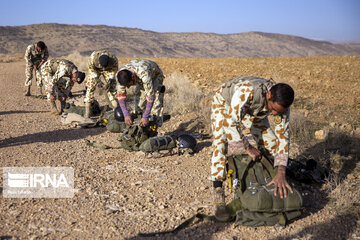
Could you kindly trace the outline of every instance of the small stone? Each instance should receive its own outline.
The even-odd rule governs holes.
[[[119,208],[114,205],[106,205],[107,211],[109,213],[114,213],[119,211]]]
[[[307,117],[308,117],[309,113],[309,111],[307,109],[304,113],[304,116]]]
[[[328,139],[328,130],[319,130],[315,132],[315,138],[319,140],[323,140],[323,141]]]
[[[357,178],[352,174],[348,174],[347,177],[347,179],[352,180]]]

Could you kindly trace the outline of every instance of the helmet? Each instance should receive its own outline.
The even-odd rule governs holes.
[[[188,134],[181,134],[178,138],[179,148],[188,148],[194,150],[196,146],[197,143],[195,138],[192,136]]]
[[[76,74],[76,80],[78,84],[80,84],[84,81],[85,77],[85,73],[83,72],[77,71]]]
[[[114,116],[117,121],[124,121],[124,116],[120,106],[117,106],[114,110]]]
[[[99,64],[104,68],[108,66],[109,60],[109,56],[104,54],[100,56],[99,59]]]

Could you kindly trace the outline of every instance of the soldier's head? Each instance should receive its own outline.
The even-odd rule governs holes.
[[[45,50],[46,46],[44,42],[43,41],[39,41],[38,43],[37,41],[36,48],[39,52],[43,52],[41,51]]]
[[[77,70],[77,69],[73,71],[72,76],[72,81],[74,82],[78,82],[76,83],[80,84],[84,81],[85,77],[85,73]]]
[[[280,83],[279,84],[275,84],[266,94],[267,104],[267,109],[274,115],[280,114],[286,111],[294,101],[294,91],[288,84]]]
[[[104,68],[108,66],[109,62],[109,56],[104,54],[100,56],[99,59],[99,64]]]
[[[136,84],[134,76],[132,72],[128,70],[120,70],[117,74],[117,79],[120,85],[123,86],[127,87],[127,88],[131,86]]]

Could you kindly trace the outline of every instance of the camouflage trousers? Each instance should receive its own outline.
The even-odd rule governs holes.
[[[211,169],[209,180],[214,181],[221,181],[225,180],[225,167],[227,159],[226,156],[236,152],[236,154],[245,153],[245,148],[238,129],[238,124],[233,122],[230,114],[232,110],[220,93],[217,93],[213,98],[211,112],[211,126],[213,135]],[[258,148],[272,160],[274,160],[274,156],[277,148],[277,139],[270,126],[268,119],[258,119],[246,113],[241,123],[242,128],[240,131],[246,134],[250,133],[252,137],[256,142]],[[244,135],[244,138],[249,138],[248,136]]]
[[[99,84],[101,84],[103,88],[106,92],[107,96],[110,101],[117,100],[116,96],[117,92],[117,87],[116,80],[115,76],[116,72],[109,72],[105,71],[103,72],[99,72],[91,71],[90,69],[89,74],[85,85],[87,89],[85,99],[84,97],[84,102],[89,102],[89,103],[93,102],[96,86]],[[102,76],[104,80],[103,83],[100,79],[101,75]]]
[[[26,78],[25,83],[25,87],[30,86],[32,85],[32,81],[33,75],[34,66],[29,64],[26,64],[25,73]],[[42,77],[40,69],[37,69],[36,71],[35,69],[36,83],[38,87],[42,87],[43,84]]]
[[[137,85],[135,91],[135,112],[144,112],[146,107],[147,100],[146,99],[146,92],[143,90],[141,90],[141,86]],[[163,109],[164,93],[157,91],[155,95],[155,99],[150,115],[152,115],[161,116],[163,113]]]

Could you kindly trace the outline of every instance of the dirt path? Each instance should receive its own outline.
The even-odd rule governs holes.
[[[198,211],[208,214],[212,213],[210,183],[207,179],[209,168],[211,139],[204,140],[199,143],[199,152],[192,157],[176,156],[146,159],[140,154],[119,149],[103,150],[89,147],[85,144],[84,139],[95,141],[113,146],[117,146],[116,134],[106,132],[104,128],[84,129],[72,129],[61,125],[60,117],[49,114],[47,101],[23,96],[24,62],[0,63],[0,167],[42,167],[46,166],[57,167],[74,167],[76,195],[71,199],[12,199],[0,197],[0,236],[5,239],[121,239],[127,238],[136,239],[137,232],[148,232],[169,230],[175,227]],[[168,239],[335,239],[360,239],[359,222],[351,213],[340,214],[326,205],[329,201],[319,189],[313,189],[305,198],[307,202],[305,216],[283,229],[272,227],[261,227],[253,228],[236,226],[230,223],[216,223],[204,222],[196,224],[176,234],[169,234],[162,237]],[[193,116],[189,114],[184,116],[177,116],[163,126],[164,130],[175,131],[181,123],[191,123]],[[229,191],[227,196],[233,196]],[[360,189],[355,185],[354,190]],[[81,90],[78,86],[74,90]]]

